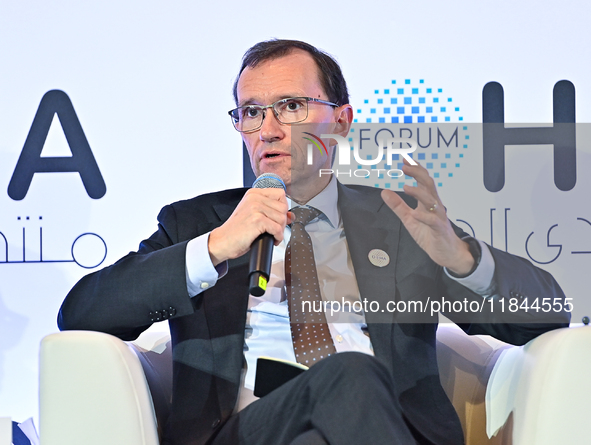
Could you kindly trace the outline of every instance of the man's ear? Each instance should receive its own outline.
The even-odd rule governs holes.
[[[335,109],[336,119],[336,124],[334,129],[333,134],[338,134],[344,137],[348,137],[353,117],[353,112],[351,104],[345,104]]]

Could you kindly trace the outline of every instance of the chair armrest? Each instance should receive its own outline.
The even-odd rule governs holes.
[[[46,336],[41,342],[40,361],[40,437],[42,445],[130,445],[159,445],[157,427],[150,393],[139,359],[126,343],[109,334],[87,331],[66,331]]]
[[[511,432],[510,428],[504,429],[496,436],[489,439],[486,434],[486,414],[485,397],[487,385],[496,361],[505,349],[513,347],[489,336],[479,335],[468,335],[455,325],[445,324],[440,324],[437,333],[437,354],[441,383],[448,397],[452,403],[459,417],[464,433],[466,445],[497,445],[509,443]]]
[[[560,443],[587,443],[589,439],[589,412],[586,407],[591,395],[591,381],[589,374],[591,367],[591,327],[578,327],[558,329],[544,334],[533,340],[523,347],[521,358],[510,365],[516,368],[512,382],[500,382],[516,388],[512,402],[513,424],[513,444],[553,445]],[[505,366],[503,356],[494,368]],[[497,383],[493,374],[490,384]]]

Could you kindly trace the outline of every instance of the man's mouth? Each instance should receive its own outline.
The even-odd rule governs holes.
[[[279,152],[267,152],[263,154],[262,159],[270,159],[280,157],[288,155],[287,154]]]

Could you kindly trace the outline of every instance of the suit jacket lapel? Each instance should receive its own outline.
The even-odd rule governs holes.
[[[362,304],[367,299],[366,320],[376,355],[387,358],[391,357],[392,326],[394,313],[387,311],[387,302],[395,299],[396,291],[396,277],[395,272],[398,259],[397,255],[401,222],[382,200],[378,190],[355,188],[344,186],[339,183],[339,206],[345,230],[348,247],[350,252],[361,297]],[[375,249],[380,249],[388,255],[390,260],[386,266],[380,267],[373,265],[369,259],[369,252]],[[371,301],[379,302],[379,309],[376,313],[371,311]],[[373,308],[377,308],[374,302]]]

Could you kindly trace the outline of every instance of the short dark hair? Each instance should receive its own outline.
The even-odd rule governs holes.
[[[349,96],[346,83],[340,67],[334,58],[326,52],[322,51],[307,43],[300,41],[294,40],[273,39],[258,43],[251,47],[244,55],[242,61],[242,65],[234,83],[233,90],[234,100],[238,106],[237,86],[241,73],[248,67],[254,68],[260,63],[286,56],[294,50],[300,49],[310,54],[318,67],[320,84],[327,96],[329,101],[336,103],[340,106],[349,103]]]

